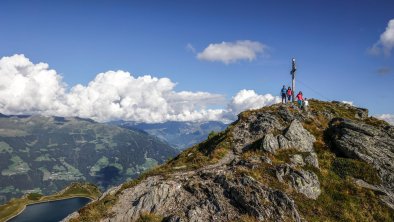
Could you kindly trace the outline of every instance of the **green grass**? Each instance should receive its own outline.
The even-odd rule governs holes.
[[[332,170],[339,176],[343,179],[346,179],[348,176],[363,180],[371,184],[378,185],[381,183],[381,180],[376,169],[375,169],[368,164],[359,160],[357,160],[346,158],[344,158],[336,157],[332,165]]]
[[[161,216],[150,213],[143,213],[139,216],[141,217],[135,222],[159,222],[163,221],[164,218]]]

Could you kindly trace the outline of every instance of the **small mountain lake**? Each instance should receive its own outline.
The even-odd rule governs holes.
[[[63,219],[71,213],[79,209],[91,201],[89,198],[78,197],[56,201],[40,203],[27,206],[25,210],[21,214],[8,221],[11,222],[55,222],[59,221]]]

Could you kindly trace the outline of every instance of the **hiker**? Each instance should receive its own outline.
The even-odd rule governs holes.
[[[287,102],[286,99],[286,88],[284,84],[283,87],[281,90],[282,103],[286,103]]]
[[[304,98],[303,100],[303,95],[301,91],[297,94],[296,98],[297,97],[298,103],[300,110],[303,106],[303,102]]]
[[[292,93],[293,93],[290,87],[288,87],[287,92],[288,102],[291,102]]]
[[[306,99],[308,98],[304,98],[303,104],[303,108],[306,112],[307,111],[309,104],[308,100]]]

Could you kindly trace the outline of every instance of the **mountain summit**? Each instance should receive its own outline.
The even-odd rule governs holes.
[[[186,150],[173,159],[143,175],[138,179],[110,189],[97,200],[69,216],[65,221],[240,221],[393,221],[394,214],[394,127],[383,121],[368,116],[368,110],[354,107],[340,102],[326,102],[311,100],[308,111],[300,110],[291,104],[277,104],[257,110],[246,111],[240,114],[237,121],[232,124],[223,132],[210,136],[207,140]]]

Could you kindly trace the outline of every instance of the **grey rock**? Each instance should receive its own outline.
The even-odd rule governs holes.
[[[248,176],[243,176],[235,178],[226,176],[219,170],[207,171],[197,175],[189,175],[188,180],[181,176],[164,179],[159,177],[150,177],[134,187],[124,190],[119,196],[119,200],[112,209],[111,216],[101,221],[136,221],[142,212],[149,212],[164,216],[166,221],[191,221],[195,222],[218,221],[238,221],[241,214],[247,214],[252,215],[258,218],[262,221],[302,221],[293,200],[288,197],[285,193],[269,188]]]
[[[263,140],[262,145],[262,149],[266,151],[271,153],[275,153],[275,152],[279,147],[278,138],[273,135],[274,134],[269,133],[267,134],[266,134]]]
[[[175,215],[171,215],[163,219],[163,222],[182,222],[186,220],[184,220],[179,217]]]
[[[280,191],[275,191],[262,185],[251,177],[245,176],[234,180],[230,180],[224,176],[219,176],[217,180],[225,189],[229,191],[229,197],[239,204],[251,215],[255,216],[262,221],[281,221],[287,218],[296,221],[301,221],[299,214],[295,207],[294,202],[284,193]]]
[[[314,136],[307,131],[298,120],[294,120],[290,125],[287,131],[284,136],[289,141],[288,144],[284,144],[284,148],[294,148],[302,152],[309,152],[313,151],[313,144],[316,140]]]
[[[288,107],[290,106],[287,104],[280,106],[278,111],[278,113],[282,119],[283,119],[287,122],[290,122],[294,120],[295,118],[294,116],[290,111]]]
[[[121,185],[113,187],[110,188],[102,194],[99,198],[99,200],[102,200],[105,196],[109,195],[113,195],[121,189]]]
[[[232,132],[234,140],[234,148],[235,152],[240,153],[246,148],[256,141],[263,138],[266,134],[271,133],[276,130],[283,130],[284,128],[275,115],[269,113],[263,112],[265,113],[258,113],[254,115],[251,115],[245,119],[239,118]]]
[[[280,149],[287,149],[292,148],[292,146],[290,142],[287,138],[282,135],[279,135],[278,137],[278,141]]]
[[[268,163],[266,164],[272,165],[272,161],[269,157],[265,156],[263,156],[260,158],[263,163]]]
[[[332,121],[329,131],[329,135],[335,148],[338,152],[347,157],[358,159],[364,161],[377,169],[379,175],[382,180],[382,184],[389,193],[390,198],[394,199],[394,139],[390,135],[389,128],[380,128],[358,122],[341,119],[337,119]]]
[[[368,118],[369,115],[368,110],[369,109],[360,108],[356,108],[357,111],[355,115],[356,118],[363,120],[367,118]]]
[[[303,159],[302,155],[296,154],[294,156],[293,154],[290,158],[290,161],[291,165],[296,166],[304,166],[305,164],[304,160]]]
[[[314,167],[319,169],[319,164],[317,154],[315,152],[311,152],[306,158],[305,156],[305,163],[310,165]]]
[[[287,182],[298,192],[304,194],[308,198],[313,199],[317,199],[320,194],[321,194],[320,183],[316,174],[312,172],[304,170],[299,170],[292,167],[287,164],[284,164],[276,167],[276,176],[279,181],[283,183]]]

